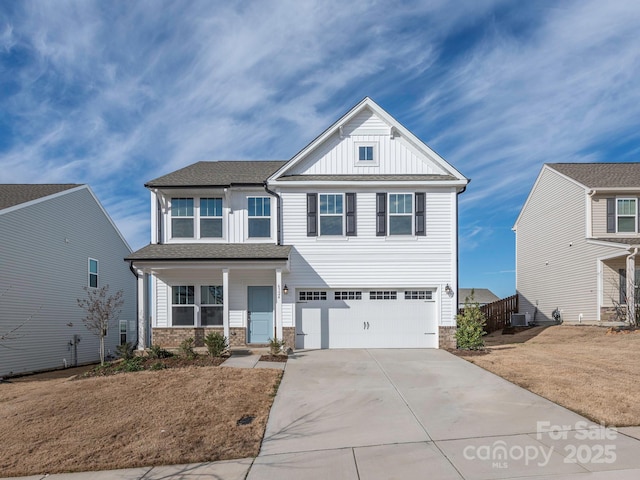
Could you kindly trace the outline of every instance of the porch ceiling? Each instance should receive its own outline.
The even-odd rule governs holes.
[[[264,261],[288,261],[290,252],[292,247],[272,244],[246,243],[240,244],[230,243],[210,244],[200,243],[190,243],[188,244],[150,244],[126,257],[125,260],[130,261],[221,261],[243,260]]]

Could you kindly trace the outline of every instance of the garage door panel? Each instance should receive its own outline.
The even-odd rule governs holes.
[[[437,329],[438,321],[435,301],[420,299],[406,300],[403,296],[403,292],[398,290],[396,299],[387,298],[378,300],[370,299],[368,291],[363,290],[357,299],[335,300],[334,292],[329,290],[324,300],[299,302],[297,306],[297,323],[305,340],[300,341],[300,335],[296,341],[297,348],[438,348]]]

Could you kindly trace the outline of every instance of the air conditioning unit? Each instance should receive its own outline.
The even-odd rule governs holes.
[[[518,314],[512,313],[510,322],[512,327],[519,326],[527,326],[528,322],[527,321],[526,314]]]

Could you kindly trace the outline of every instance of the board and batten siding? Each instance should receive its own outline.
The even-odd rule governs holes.
[[[456,254],[455,209],[456,193],[454,188],[432,188],[419,190],[426,192],[426,237],[376,237],[376,189],[360,187],[346,189],[357,194],[357,236],[341,237],[308,237],[306,230],[306,205],[307,193],[341,193],[331,189],[288,189],[281,193],[284,212],[283,231],[283,243],[292,245],[290,273],[283,275],[283,280],[291,288],[424,288],[440,288],[441,318],[442,325],[454,325],[455,300],[444,293],[444,285],[449,284],[455,289]],[[412,188],[384,188],[385,193],[413,193]],[[285,304],[295,305],[294,291],[283,298]],[[292,306],[288,306],[286,311],[296,311]]]
[[[561,310],[564,321],[577,322],[582,317],[583,322],[598,320],[598,259],[621,251],[614,248],[586,243],[586,204],[588,197],[585,189],[545,166],[539,177],[516,224],[516,289],[519,296],[519,312],[529,314],[529,320],[547,321],[552,319],[552,313],[557,307]]]
[[[99,339],[88,331],[82,321],[85,312],[77,306],[77,298],[87,298],[83,287],[88,286],[88,258],[98,259],[99,265],[98,286],[109,285],[111,294],[124,289],[124,302],[120,319],[129,322],[129,339],[135,343],[135,330],[130,330],[136,319],[136,300],[135,279],[124,259],[131,252],[88,189],[80,188],[18,209],[0,214],[0,229],[3,238],[0,254],[0,331],[5,332],[23,324],[15,333],[16,338],[7,340],[7,348],[0,348],[0,376],[60,368],[73,363],[72,350],[69,344],[75,333],[82,338],[78,346],[78,364],[97,362],[99,358]],[[105,344],[107,351],[113,352],[119,341],[118,324],[109,330]]]

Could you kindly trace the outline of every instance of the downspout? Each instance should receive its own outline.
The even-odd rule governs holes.
[[[460,303],[459,292],[459,251],[458,238],[456,238],[456,286],[455,284],[456,292],[456,300],[455,311],[457,317],[458,311],[458,304]],[[457,235],[459,238],[459,195],[466,191],[467,185],[466,185],[456,194],[456,229]]]
[[[138,347],[139,334],[138,327],[138,320],[137,316],[139,309],[139,303],[140,299],[138,299],[137,290],[137,282],[138,278],[139,278],[137,273],[133,267],[133,261],[129,261],[129,268],[133,275],[135,276],[136,280],[136,317],[135,321],[136,329],[136,334],[135,345],[137,349]]]
[[[280,195],[273,191],[269,189],[267,185],[267,181],[263,181],[263,187],[267,193],[273,196],[277,199],[277,245],[281,245],[281,199]]]

